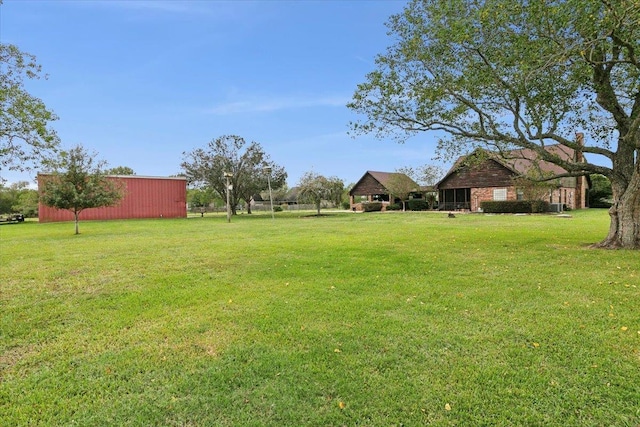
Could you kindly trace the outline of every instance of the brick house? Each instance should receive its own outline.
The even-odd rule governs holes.
[[[383,205],[383,209],[390,204],[400,202],[400,200],[394,197],[388,189],[389,182],[395,178],[393,177],[401,176],[405,179],[411,180],[416,186],[409,196],[410,199],[420,199],[424,197],[424,189],[404,174],[393,172],[387,172],[367,171],[353,187],[349,192],[351,209],[356,210],[363,210],[362,203],[369,202],[381,202]]]
[[[496,153],[479,149],[468,155],[460,157],[446,175],[436,185],[438,192],[439,210],[468,210],[474,212],[481,211],[481,201],[522,200],[524,196],[522,188],[518,188],[513,180],[519,177],[563,174],[568,171],[557,165],[546,161],[531,161],[538,157],[534,151],[527,149],[513,150],[500,156]],[[572,209],[587,208],[587,192],[588,186],[586,177],[564,177],[549,181],[552,186],[537,198]],[[582,153],[560,144],[554,144],[544,148],[551,154],[572,162],[583,161]]]

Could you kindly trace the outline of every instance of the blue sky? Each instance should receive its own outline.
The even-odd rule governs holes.
[[[374,57],[392,43],[384,23],[403,8],[406,2],[393,0],[255,1],[106,1],[6,0],[0,8],[0,39],[36,56],[49,79],[29,83],[27,87],[61,118],[53,124],[66,149],[81,143],[112,166],[129,166],[139,175],[164,176],[179,173],[183,152],[202,147],[220,135],[233,134],[260,143],[271,159],[287,170],[289,186],[295,186],[302,174],[308,171],[343,179],[346,184],[357,181],[367,170],[392,171],[401,167],[434,163],[435,136],[423,133],[402,145],[368,136],[353,138],[347,134],[349,122],[358,117],[345,106],[367,73],[374,69]],[[7,180],[33,179],[34,173],[25,176],[3,171]]]

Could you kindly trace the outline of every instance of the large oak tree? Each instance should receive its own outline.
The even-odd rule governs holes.
[[[498,152],[520,147],[535,150],[540,158],[557,164],[567,171],[564,177],[598,173],[610,178],[613,195],[609,233],[598,247],[640,249],[640,2],[633,0],[412,0],[402,13],[391,17],[388,26],[395,43],[376,59],[376,67],[358,87],[349,107],[368,118],[352,125],[352,131],[396,136],[400,141],[419,132],[434,131],[444,135],[439,142],[439,152],[455,155],[468,151],[475,145],[482,144]],[[587,155],[583,162],[560,159],[543,148],[552,143],[562,144]],[[587,134],[584,146],[576,136],[579,131]]]
[[[236,206],[242,199],[246,202],[249,214],[252,197],[268,187],[268,179],[265,169],[270,167],[271,173],[270,177],[271,185],[275,188],[280,187],[286,182],[287,175],[283,167],[276,165],[257,142],[247,142],[242,137],[234,135],[224,135],[209,142],[206,148],[199,148],[192,151],[183,153],[184,158],[181,166],[190,183],[199,188],[210,188],[217,192],[222,199],[226,199],[226,182],[225,173],[231,173],[229,196],[232,213],[236,215]]]

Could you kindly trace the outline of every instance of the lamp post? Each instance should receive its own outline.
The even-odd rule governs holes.
[[[227,220],[230,224],[231,217],[230,196],[229,191],[231,187],[229,180],[233,175],[232,173],[228,172],[224,172],[224,176],[226,179],[226,194],[227,216]]]
[[[267,174],[268,184],[269,194],[271,213],[272,219],[274,219],[274,213],[273,206],[272,193],[270,181],[270,177],[272,169],[271,167],[267,166],[263,168],[263,169]]]

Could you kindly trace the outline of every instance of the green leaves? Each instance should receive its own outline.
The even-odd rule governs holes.
[[[376,59],[377,69],[367,76],[367,82],[359,86],[349,107],[368,116],[367,122],[351,125],[354,131],[408,136],[416,131],[441,130],[470,139],[491,140],[536,140],[542,135],[548,135],[557,142],[565,132],[572,135],[581,115],[593,112],[599,113],[601,122],[614,107],[599,105],[596,101],[600,89],[593,86],[593,67],[599,57],[602,66],[611,68],[609,93],[618,97],[618,103],[631,98],[638,89],[638,23],[640,11],[634,2],[623,1],[620,5],[584,0],[568,0],[559,2],[487,0],[477,2],[461,1],[423,1],[413,0],[403,13],[392,17],[387,26],[397,42]],[[616,124],[609,122],[610,130]]]
[[[192,185],[199,187],[209,187],[218,193],[223,200],[226,196],[227,183],[223,173],[228,172],[232,174],[229,181],[232,186],[230,193],[230,203],[235,214],[235,205],[242,199],[249,205],[250,201],[254,195],[267,188],[268,184],[265,168],[270,168],[270,174],[271,185],[276,189],[285,183],[287,175],[284,168],[273,163],[260,144],[253,141],[249,143],[239,136],[235,135],[224,135],[210,141],[206,149],[199,148],[187,153],[183,153],[184,159],[181,166]]]
[[[298,186],[298,197],[299,201],[312,203],[316,206],[317,214],[320,215],[320,209],[322,201],[330,201],[337,205],[339,204],[344,189],[344,185],[343,181],[336,177],[330,177],[328,178],[313,172],[306,172],[300,179]]]
[[[89,153],[80,145],[68,151],[61,153],[58,159],[49,164],[53,169],[52,174],[39,175],[41,192],[40,199],[44,205],[60,209],[70,210],[76,217],[76,234],[78,234],[77,217],[84,209],[116,205],[123,198],[125,189],[121,181],[107,177],[103,170],[104,162],[94,162],[95,154]]]
[[[36,163],[40,162],[45,156],[56,150],[59,144],[59,139],[55,131],[49,127],[50,122],[57,120],[57,116],[48,109],[41,100],[27,92],[24,86],[24,79],[39,79],[41,74],[41,67],[37,64],[34,56],[21,51],[14,45],[0,43],[0,166],[13,170],[28,170]]]

